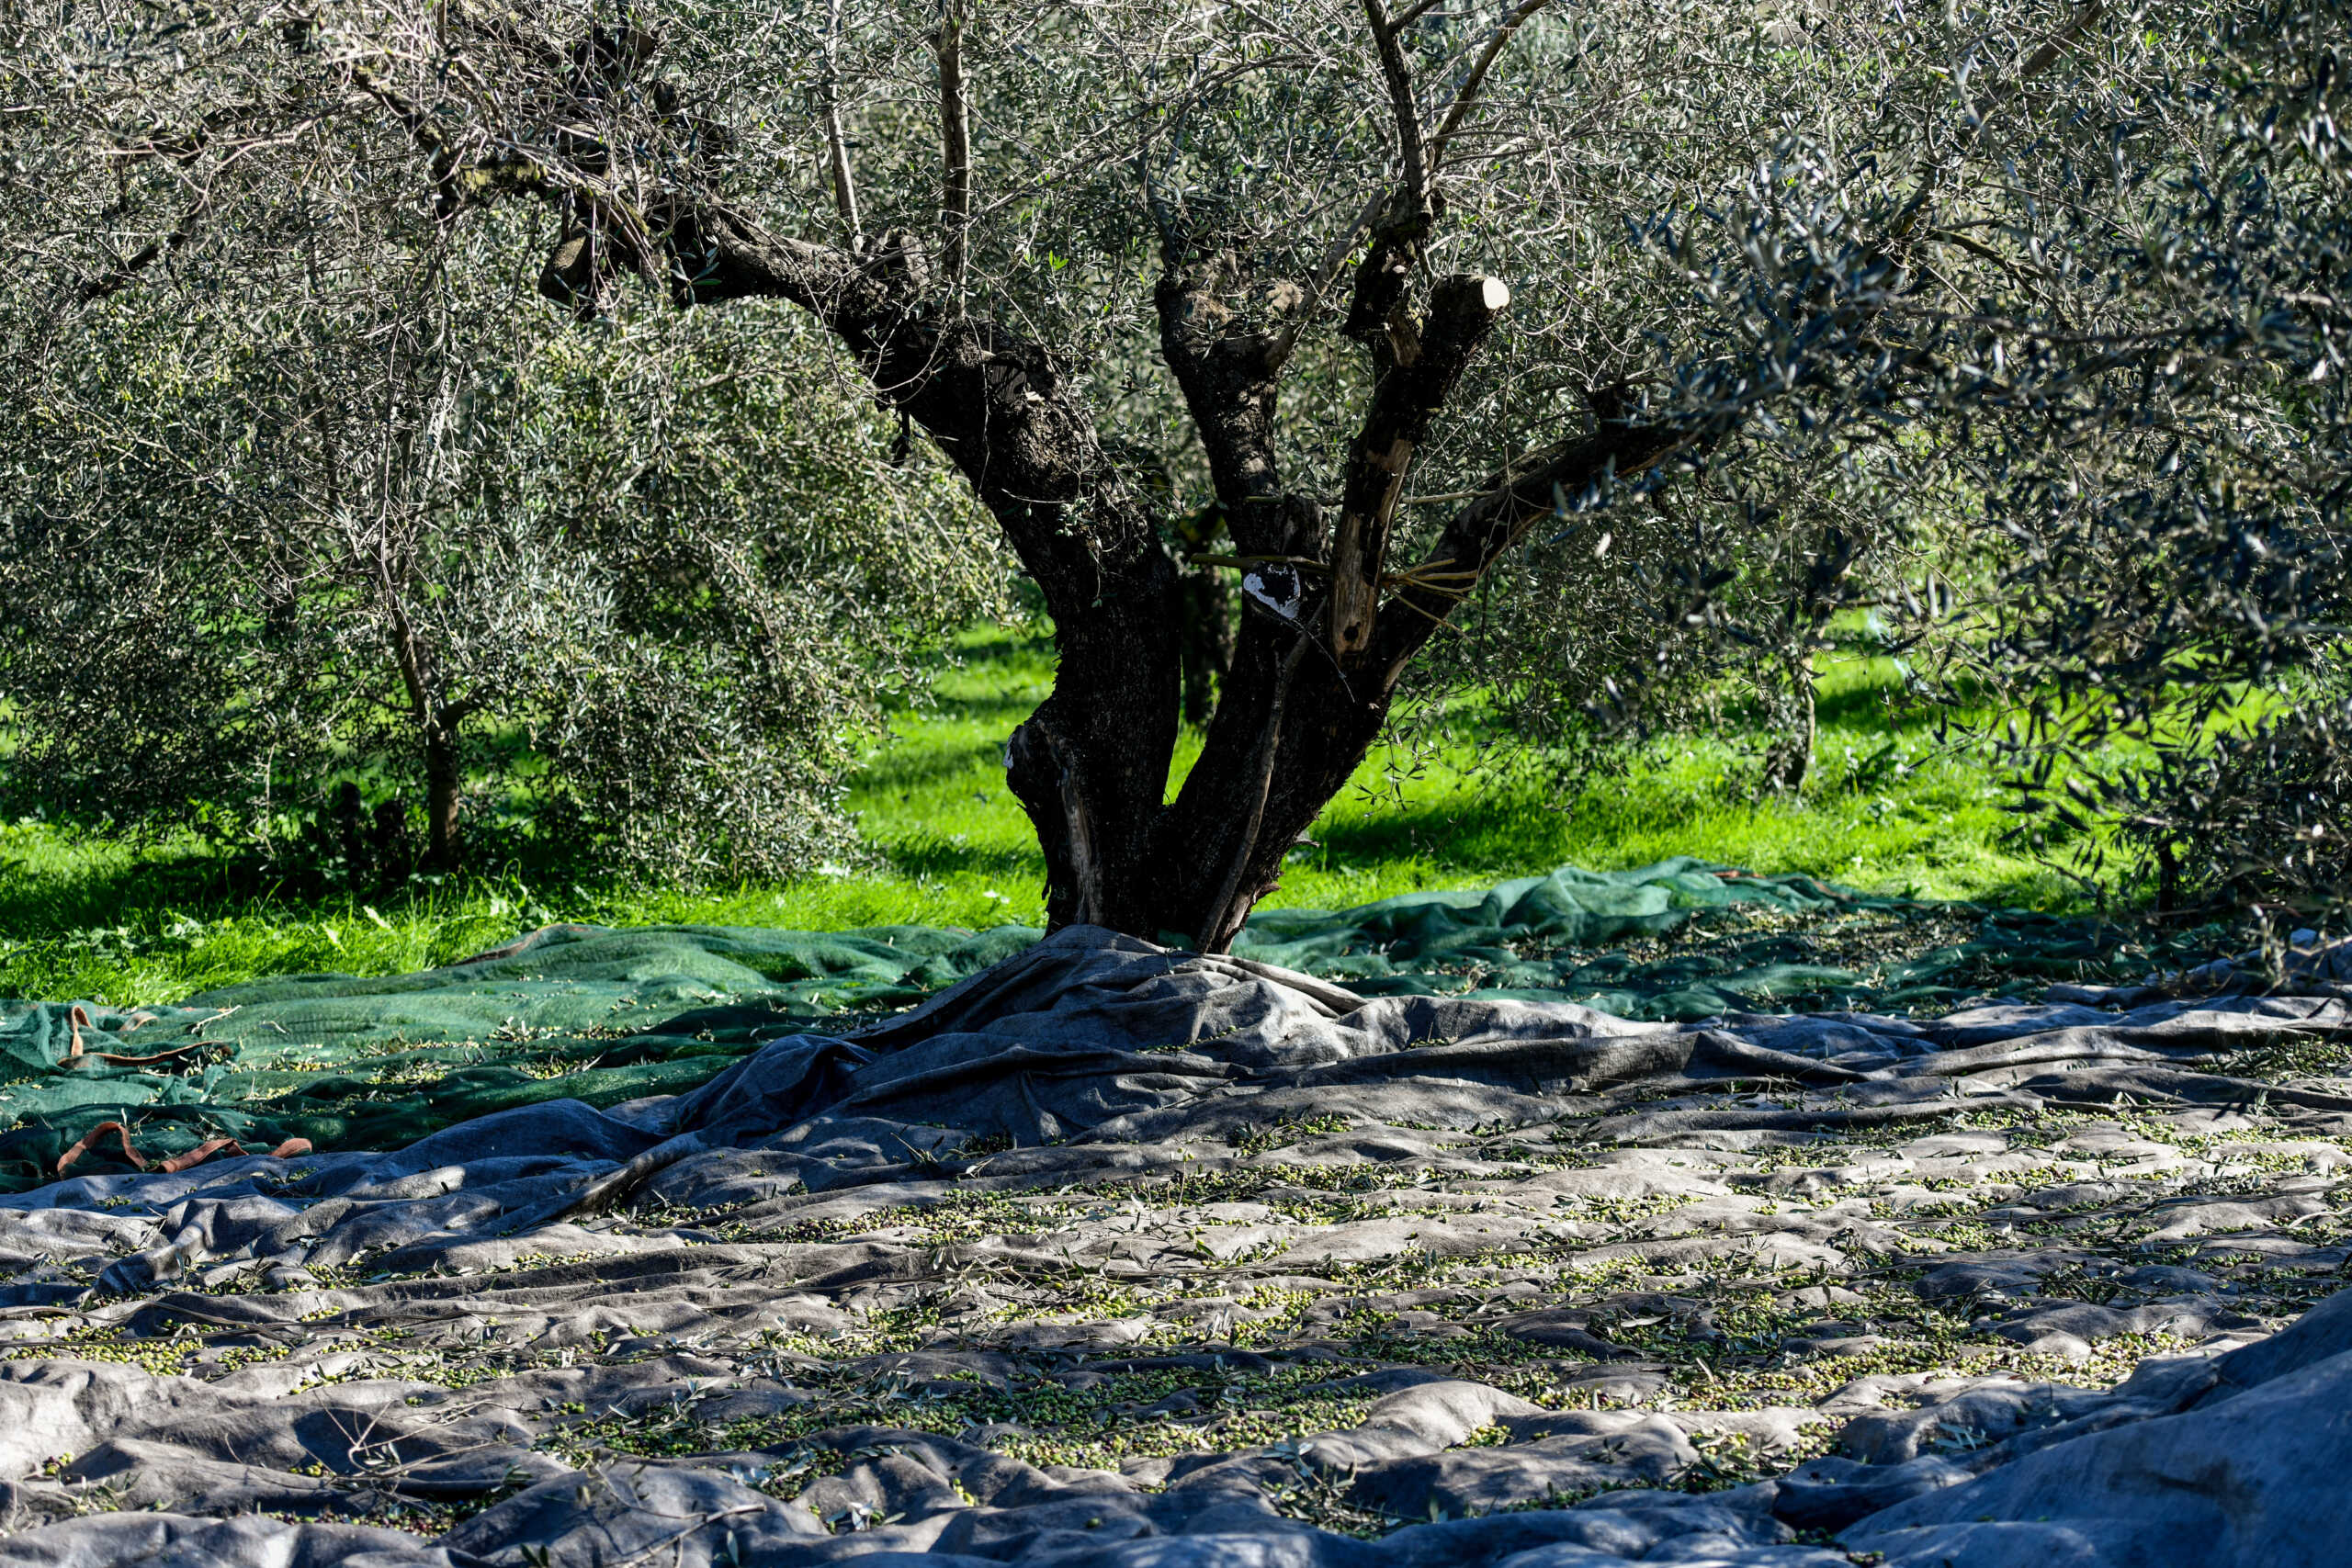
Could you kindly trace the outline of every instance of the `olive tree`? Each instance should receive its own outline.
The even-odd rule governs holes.
[[[827,383],[827,348],[791,316],[621,314],[585,334],[545,319],[494,227],[447,237],[390,205],[381,228],[294,224],[291,276],[271,276],[243,246],[187,252],[136,288],[100,290],[60,311],[17,296],[1,424],[12,469],[0,523],[0,686],[14,706],[9,785],[19,805],[133,828],[192,825],[284,861],[394,883],[415,863],[444,871],[530,843],[683,877],[783,875],[851,845],[840,784],[880,724],[883,701],[914,681],[910,644],[996,604],[1004,572],[991,536],[937,464],[893,466],[888,424]]]
[[[213,87],[143,132],[126,96],[110,170],[128,216],[50,256],[62,288],[115,288],[230,220],[215,190],[254,149],[397,134],[416,211],[449,233],[544,214],[539,291],[586,322],[650,295],[682,308],[786,300],[841,346],[880,403],[957,469],[1044,598],[1061,655],[1055,692],[1007,740],[1006,773],[1046,851],[1050,918],[1224,946],[1419,672],[1448,664],[1431,646],[1529,584],[1553,584],[1588,635],[1545,648],[1633,650],[1719,618],[1724,567],[1654,553],[1592,572],[1605,539],[1670,541],[1678,507],[1770,530],[1801,515],[1815,544],[1746,552],[1793,570],[1794,626],[1816,625],[1864,513],[1962,447],[1984,528],[2029,536],[2071,483],[2092,510],[2164,463],[2163,417],[2260,423],[2282,378],[2336,376],[2341,281],[2175,265],[2231,244],[2241,171],[2276,167],[2262,197],[2296,215],[2341,208],[2335,7],[2210,4],[2162,11],[2038,0],[1858,10],[1669,0],[1066,1],[994,12],[961,0],[786,0],[768,7],[372,0],[178,9],[167,1],[104,24],[74,16],[40,45]],[[1213,506],[1244,609],[1201,758],[1170,797],[1183,665],[1171,510]],[[1835,465],[1865,452],[1877,477],[1792,510],[1727,480],[1743,465]],[[1641,678],[1640,659],[1556,671],[1563,685],[1608,694]],[[1173,451],[1198,493],[1171,497],[1149,479]],[[1639,606],[1650,624],[1595,626],[1590,610]]]

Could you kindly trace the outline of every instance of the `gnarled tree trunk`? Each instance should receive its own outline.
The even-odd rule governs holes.
[[[1047,915],[1055,927],[1082,922],[1221,951],[1279,877],[1283,856],[1358,767],[1380,732],[1406,667],[1479,577],[1566,493],[1655,463],[1687,438],[1665,426],[1611,425],[1539,455],[1458,513],[1421,563],[1397,573],[1386,562],[1397,503],[1416,451],[1510,297],[1494,278],[1448,276],[1414,298],[1411,225],[1377,238],[1356,278],[1349,328],[1374,359],[1375,380],[1346,466],[1340,515],[1329,528],[1320,504],[1283,484],[1275,447],[1274,389],[1290,343],[1283,331],[1241,326],[1237,297],[1253,286],[1229,254],[1200,254],[1173,242],[1158,297],[1162,344],[1202,435],[1238,560],[1293,572],[1295,592],[1249,595],[1202,755],[1173,801],[1165,798],[1182,709],[1180,572],[1141,494],[1109,457],[1068,369],[1042,346],[939,300],[921,253],[899,235],[857,254],[769,238],[715,205],[662,213],[665,271],[685,304],[779,295],[810,309],[857,357],[881,400],[922,427],[972,483],[1045,596],[1060,659],[1053,693],[1006,742],[1007,783],[1035,825],[1047,866]],[[582,306],[615,267],[642,268],[616,231],[596,230],[592,214],[558,248],[541,282],[548,295]]]

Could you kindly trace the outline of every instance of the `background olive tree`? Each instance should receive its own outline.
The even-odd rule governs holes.
[[[549,317],[497,224],[447,232],[390,186],[364,141],[351,156],[321,155],[290,174],[255,169],[240,227],[175,249],[133,288],[87,282],[65,298],[8,287],[0,430],[12,471],[0,513],[0,679],[16,723],[6,777],[16,801],[67,819],[153,828],[184,824],[355,877],[394,881],[413,863],[450,870],[491,852],[582,853],[684,878],[786,874],[852,847],[838,793],[925,637],[998,606],[1006,578],[990,530],[936,463],[895,459],[890,427],[842,389],[828,345],[775,310],[708,318],[624,310],[585,333]],[[101,152],[113,125],[92,106],[51,101],[52,157],[77,130]]]

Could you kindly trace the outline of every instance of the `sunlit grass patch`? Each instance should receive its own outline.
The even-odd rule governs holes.
[[[296,897],[233,873],[228,862],[188,842],[139,850],[120,840],[28,822],[0,830],[0,991],[21,996],[100,998],[118,1005],[161,1002],[259,976],[322,971],[384,976],[452,962],[556,919],[606,924],[701,923],[825,931],[903,922],[977,928],[1043,921],[1043,865],[1029,821],[1003,784],[1002,742],[1051,686],[1052,649],[1035,634],[992,629],[964,637],[929,706],[899,715],[896,740],[877,750],[853,782],[848,799],[869,852],[864,863],[828,865],[791,883],[685,891],[511,865],[460,878],[419,878],[398,897]],[[1824,661],[1816,769],[1802,796],[1778,796],[1751,787],[1757,736],[1663,737],[1563,802],[1533,770],[1492,771],[1469,730],[1421,755],[1376,750],[1314,829],[1266,907],[1340,908],[1414,890],[1473,887],[1569,863],[1611,872],[1684,854],[1766,874],[1804,872],[1867,890],[2052,908],[2079,905],[2086,890],[2001,841],[2014,821],[1986,756],[1948,741],[1888,701],[1900,679],[1888,661],[1860,656]],[[1177,782],[1199,754],[1200,737],[1187,733],[1178,747]]]

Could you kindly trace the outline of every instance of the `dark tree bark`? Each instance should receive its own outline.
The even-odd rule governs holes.
[[[1196,566],[1183,572],[1179,582],[1177,614],[1180,642],[1182,715],[1184,725],[1204,729],[1212,717],[1222,684],[1231,672],[1234,650],[1233,599],[1216,568]]]
[[[397,797],[379,803],[372,815],[368,845],[379,891],[387,894],[399,890],[407,883],[414,868],[410,826],[405,803]]]
[[[365,814],[361,791],[356,784],[347,780],[337,785],[330,813],[334,845],[342,859],[344,878],[355,886],[371,863],[365,833]]]
[[[1800,792],[1810,772],[1815,748],[1817,728],[1815,673],[1812,650],[1808,648],[1792,653],[1784,662],[1785,690],[1776,693],[1770,715],[1776,732],[1764,755],[1761,773],[1767,788],[1788,794]]]
[[[1829,622],[1847,601],[1847,581],[1860,553],[1860,542],[1839,528],[1831,528],[1807,552],[1792,588],[1781,644],[1782,688],[1773,694],[1770,716],[1779,732],[1766,752],[1762,771],[1767,787],[1789,793],[1799,792],[1810,772],[1816,743],[1817,716],[1815,654],[1827,644]]]
[[[404,574],[396,570],[389,556],[379,549],[374,566],[388,626],[390,656],[401,675],[422,752],[426,824],[425,868],[440,872],[456,871],[461,864],[460,818],[464,780],[462,727],[472,705],[446,698],[438,682],[429,650],[408,614],[403,587]]]
[[[1039,344],[940,302],[921,251],[899,234],[859,254],[765,237],[717,206],[663,212],[659,251],[648,255],[623,235],[583,224],[563,241],[541,281],[551,297],[590,305],[607,275],[622,267],[668,275],[684,304],[756,296],[785,297],[810,310],[857,358],[883,401],[922,428],[972,484],[1042,592],[1056,626],[1060,665],[1054,692],[1006,743],[1007,782],[1035,824],[1048,864],[1048,919],[1156,935],[1165,929],[1150,850],[1180,723],[1179,640],[1173,610],[1178,573],[1149,509],[1111,459],[1066,370]]]
[[[424,782],[427,839],[425,863],[430,870],[445,872],[458,869],[461,862],[460,818],[463,782],[462,755],[457,728],[436,723],[427,727],[424,739]]]

